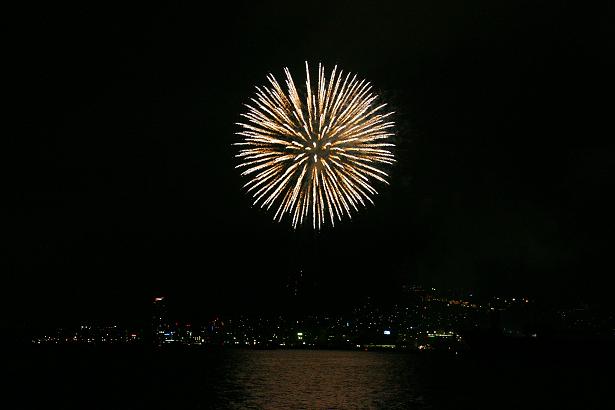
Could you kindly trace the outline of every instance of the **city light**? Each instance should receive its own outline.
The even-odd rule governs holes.
[[[218,315],[204,321],[190,322],[170,317],[167,298],[156,296],[151,304],[151,322],[144,328],[126,328],[114,323],[101,324],[81,323],[71,328],[58,329],[52,333],[31,338],[32,344],[91,344],[95,345],[118,344],[151,344],[159,349],[169,345],[198,346],[235,346],[243,348],[335,348],[373,350],[384,349],[461,351],[467,347],[465,336],[466,329],[492,330],[493,323],[491,319],[494,310],[512,315],[516,313],[521,302],[525,309],[528,298],[514,298],[518,303],[512,303],[512,298],[502,298],[492,297],[480,304],[455,296],[414,287],[409,290],[411,297],[386,306],[380,306],[369,300],[350,309],[346,313],[334,314],[324,312],[320,314],[282,314]],[[534,331],[528,332],[522,322],[508,321],[499,328],[501,335],[532,338],[538,334]],[[584,310],[559,310],[559,316],[564,320],[573,320],[572,325],[587,323],[577,318]]]

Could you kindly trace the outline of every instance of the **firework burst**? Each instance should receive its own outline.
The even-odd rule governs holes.
[[[313,227],[319,229],[328,219],[333,226],[336,221],[350,215],[368,202],[373,204],[372,197],[378,193],[372,184],[376,181],[387,184],[388,175],[382,168],[395,162],[390,140],[394,123],[388,119],[392,112],[384,112],[385,104],[377,104],[378,97],[372,90],[370,83],[349,73],[345,74],[334,67],[327,81],[324,68],[319,64],[316,85],[312,84],[307,62],[305,62],[306,75],[305,94],[301,96],[288,69],[284,68],[286,92],[272,74],[267,75],[269,86],[256,87],[256,96],[251,99],[252,104],[246,104],[247,112],[241,115],[246,121],[237,124],[242,128],[237,134],[243,137],[238,156],[241,163],[237,166],[249,180],[244,186],[254,197],[254,204],[275,210],[274,219],[280,222],[286,214],[295,228],[311,217]]]

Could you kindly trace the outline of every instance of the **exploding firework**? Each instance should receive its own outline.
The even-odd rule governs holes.
[[[281,221],[286,214],[295,228],[311,215],[313,228],[319,228],[329,219],[334,226],[336,219],[340,220],[368,202],[373,204],[372,197],[378,193],[372,184],[377,181],[387,184],[388,175],[382,168],[395,162],[390,139],[394,123],[388,119],[392,112],[383,112],[386,104],[377,104],[378,97],[369,82],[359,79],[354,75],[333,69],[327,81],[324,68],[319,63],[316,87],[312,85],[307,61],[305,94],[302,98],[287,67],[285,70],[286,92],[271,73],[267,76],[270,86],[256,87],[256,95],[251,104],[246,104],[247,112],[241,115],[247,121],[236,124],[243,128],[237,134],[243,137],[239,154],[240,164],[236,167],[244,169],[242,175],[251,179],[243,186],[254,195],[254,205],[275,209],[274,220]]]

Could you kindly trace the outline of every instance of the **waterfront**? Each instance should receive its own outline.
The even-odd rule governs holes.
[[[184,409],[305,408],[447,409],[544,408],[606,408],[613,404],[608,381],[602,373],[612,366],[612,355],[602,360],[590,354],[535,356],[463,356],[428,354],[348,351],[308,350],[181,349],[157,351],[135,347],[123,349],[36,347],[10,357],[8,369],[15,388],[10,388],[11,409],[32,408],[144,409],[149,408]]]

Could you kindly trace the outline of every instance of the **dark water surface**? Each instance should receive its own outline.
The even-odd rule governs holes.
[[[611,364],[576,355],[572,359],[563,355],[548,357],[459,357],[412,353],[288,350],[261,351],[222,349],[159,351],[140,349],[50,348],[46,347],[20,353],[6,358],[10,382],[4,384],[8,394],[3,395],[8,409],[32,408],[85,409],[203,409],[208,408],[253,409],[323,409],[327,408],[422,409],[576,408],[580,409],[613,408],[612,390],[615,385]]]

